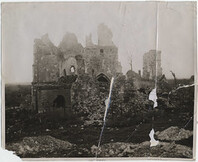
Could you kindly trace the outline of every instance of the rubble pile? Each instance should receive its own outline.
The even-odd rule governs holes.
[[[102,120],[105,108],[105,101],[108,96],[108,89],[104,89],[104,91],[99,91],[101,90],[99,89],[104,87],[99,87],[99,84],[96,84],[91,78],[87,77],[86,79],[84,78],[85,79],[78,78],[77,82],[74,83],[73,88],[73,95],[72,93],[73,101],[74,101],[73,104],[72,109],[73,111],[76,115],[84,117],[85,125],[95,124],[94,123],[100,124]],[[80,93],[79,94],[79,89],[82,92]],[[85,81],[86,83],[86,84],[84,83]]]
[[[186,130],[182,128],[180,129],[177,127],[172,126],[170,127],[169,128],[164,130],[165,131],[158,132],[160,131],[156,132],[157,139],[165,141],[177,141],[185,139],[187,139],[192,136],[193,136],[193,131]]]
[[[192,114],[193,114],[194,102],[194,86],[190,86],[192,87],[187,87],[174,89],[173,90],[169,92],[169,101],[172,106],[173,104],[175,108],[180,109],[180,111],[184,112],[188,112]]]
[[[17,142],[6,145],[6,149],[10,150],[15,152],[15,154],[23,158],[37,157],[79,157],[86,156],[84,157],[90,156],[90,151],[86,148],[77,146],[76,144],[71,144],[70,142],[63,140],[58,139],[48,135],[49,136],[43,136],[25,137],[21,142]]]
[[[17,155],[21,155],[23,157],[27,154],[36,154],[40,152],[52,153],[53,152],[61,150],[69,150],[76,145],[69,143],[70,142],[60,140],[50,136],[39,136],[37,137],[27,137],[23,138],[23,140],[19,143],[13,143],[6,146],[6,149],[14,151]]]
[[[164,142],[160,142],[157,146],[153,147],[150,147],[150,142],[146,141],[139,144],[127,143],[120,142],[112,143],[105,144],[100,147],[98,151],[98,156],[101,157],[156,157],[183,158],[192,158],[192,149],[189,147],[173,143]],[[97,150],[96,151],[97,147],[96,146],[92,146],[91,151],[93,155]]]
[[[104,114],[105,106],[105,101],[108,97],[109,89],[109,83],[105,84],[97,83],[92,79],[88,77],[80,78],[74,83],[73,88],[72,98],[73,102],[74,100],[72,109],[74,113],[80,116],[84,116],[85,121],[85,125],[96,124],[101,125]],[[148,95],[139,91],[133,87],[133,81],[126,81],[123,76],[119,76],[119,77],[115,79],[115,83],[114,83],[112,92],[110,110],[109,108],[108,117],[109,119],[122,117],[129,114],[132,117],[136,115],[142,115],[148,112],[149,106],[152,107],[152,102],[149,102]],[[81,93],[78,93],[80,89]]]
[[[112,119],[115,121],[121,118],[126,118],[128,117],[133,118],[137,117],[141,120],[147,116],[149,111],[153,109],[153,102],[148,99],[149,94],[152,89],[151,87],[137,89],[134,85],[134,79],[126,79],[123,75],[116,77],[113,87],[110,108],[108,114],[108,119]],[[80,116],[84,116],[84,120],[86,125],[94,124],[101,125],[104,114],[105,106],[105,100],[108,98],[109,84],[104,85],[102,86],[93,79],[88,76],[77,79],[73,86],[73,107],[72,109],[74,113]],[[194,100],[193,102],[194,91],[193,86],[191,87],[178,89],[174,89],[170,92],[162,92],[159,86],[158,91],[158,101],[158,106],[154,111],[160,110],[169,112],[177,110],[181,110],[180,117],[185,122],[189,119],[193,112],[193,108]],[[79,94],[79,90],[81,91]]]

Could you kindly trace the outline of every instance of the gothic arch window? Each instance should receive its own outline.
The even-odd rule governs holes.
[[[110,82],[109,78],[104,74],[102,73],[100,74],[96,77],[97,81],[106,83],[110,83]]]

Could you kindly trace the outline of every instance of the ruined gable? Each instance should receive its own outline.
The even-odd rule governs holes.
[[[104,24],[100,24],[98,27],[98,45],[101,46],[114,46],[114,44],[112,40],[113,36],[112,31]]]
[[[83,48],[81,44],[79,43],[78,42],[76,35],[73,33],[69,33],[67,32],[64,36],[58,47],[63,53],[76,54],[78,54],[82,52]]]
[[[34,57],[33,72],[34,76],[33,77],[33,82],[51,82],[56,81],[58,76],[59,76],[59,68],[57,59],[57,55],[60,53],[59,49],[53,45],[53,43],[49,40],[48,35],[44,35],[41,39],[35,39],[34,44]]]
[[[79,43],[78,42],[76,35],[72,33],[66,33],[66,34],[63,38],[58,47],[62,53],[61,59],[59,61],[60,72],[60,76],[73,75],[80,75],[84,74],[84,68],[85,70],[84,64],[84,60],[82,56],[83,54],[83,50],[84,50],[81,44]]]

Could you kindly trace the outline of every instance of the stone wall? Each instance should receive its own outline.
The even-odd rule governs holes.
[[[34,49],[34,55],[33,74],[33,82],[51,82],[56,81],[59,76],[59,67],[58,63],[57,56],[60,52],[57,47],[54,46],[51,42],[48,37],[48,35],[44,35],[41,39],[37,39],[35,40]]]
[[[71,33],[67,32],[64,36],[58,47],[65,55],[72,54],[74,55],[79,54],[83,52],[83,48],[81,44],[77,42],[79,41],[78,40],[75,34],[73,33]]]
[[[77,62],[75,58],[76,57],[71,56],[65,59],[61,62],[60,71],[61,76],[71,75],[75,75],[73,74],[77,75],[78,65],[77,66]],[[72,69],[73,67],[73,71]]]
[[[51,112],[52,114],[64,117],[64,115],[68,115],[71,114],[71,100],[70,89],[62,87],[57,87],[52,89],[52,88],[43,87],[41,88],[37,88],[35,92],[36,94],[34,95],[35,99],[34,100],[38,103],[34,103],[37,104],[38,112],[39,113],[49,113]]]
[[[98,75],[101,73],[103,73],[108,76],[114,76],[117,74],[115,73],[121,72],[120,64],[118,61],[118,51],[117,47],[113,46],[109,47],[98,46],[91,47],[89,47],[85,48],[85,55],[84,53],[86,63],[87,73],[93,75],[97,76]]]
[[[32,92],[33,98],[32,102],[34,106],[40,113],[49,109],[49,110],[53,107],[52,103],[57,95],[61,96],[68,99],[65,107],[70,106],[70,101],[74,106],[76,103],[81,105],[81,101],[85,101],[90,99],[94,104],[94,97],[100,102],[106,98],[110,80],[112,76],[115,76],[119,73],[121,73],[121,65],[118,59],[118,48],[113,44],[112,39],[113,35],[110,29],[106,25],[102,24],[98,28],[98,45],[94,45],[91,39],[91,35],[87,37],[86,41],[87,47],[84,48],[78,41],[77,37],[72,33],[66,33],[63,38],[58,47],[54,46],[52,42],[49,40],[48,35],[44,35],[41,39],[36,39],[34,46],[34,54],[33,75]],[[60,86],[59,81],[63,78],[64,84],[73,84],[71,89],[71,93],[72,97],[70,99],[70,90],[61,89],[65,86]],[[76,76],[78,80],[74,83],[70,82],[70,76]],[[85,107],[81,110],[83,111],[87,108]],[[41,89],[37,88],[41,86]],[[54,88],[59,87],[60,89]]]

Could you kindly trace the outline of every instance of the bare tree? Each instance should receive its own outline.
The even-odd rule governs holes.
[[[176,79],[176,77],[175,73],[174,73],[171,71],[170,71],[174,78],[175,83],[175,87],[177,83]]]

